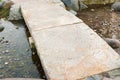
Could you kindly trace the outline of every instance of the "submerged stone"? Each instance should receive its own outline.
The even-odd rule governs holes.
[[[4,29],[4,27],[2,26],[0,26],[0,31],[1,33]]]

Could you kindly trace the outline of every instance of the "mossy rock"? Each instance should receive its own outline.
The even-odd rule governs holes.
[[[10,9],[2,9],[2,11],[0,13],[1,17],[0,15],[1,18],[5,17],[6,18],[9,14]]]

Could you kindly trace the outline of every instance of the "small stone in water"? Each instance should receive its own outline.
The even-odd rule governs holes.
[[[6,50],[5,53],[9,53],[9,50]]]
[[[0,31],[1,33],[4,29],[4,27],[0,26]]]
[[[92,9],[90,10],[93,12],[96,10]]]
[[[14,59],[15,61],[19,61],[21,59],[16,58],[18,59]]]
[[[0,58],[1,59],[2,59],[1,55]]]
[[[26,52],[30,51],[28,50],[30,49],[26,49]]]
[[[5,62],[5,65],[9,64],[7,63],[9,62]]]

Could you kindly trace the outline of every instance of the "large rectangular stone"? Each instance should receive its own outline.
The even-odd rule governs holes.
[[[62,7],[54,4],[44,3],[44,0],[43,3],[38,2],[33,0],[34,1],[24,3],[23,5],[22,3],[22,8],[21,6],[23,16],[25,20],[25,21],[27,24],[30,30],[30,31],[43,29],[47,28],[54,27],[62,25],[73,24],[78,23],[83,21],[73,15],[67,11]]]
[[[36,31],[32,32],[32,35],[36,45],[39,57],[40,57],[43,67],[48,78],[48,80],[77,80],[83,78],[106,71],[114,69],[120,67],[120,56],[101,38],[91,29],[85,24],[84,23],[80,23],[78,24],[68,25],[50,28],[39,30],[41,31]]]

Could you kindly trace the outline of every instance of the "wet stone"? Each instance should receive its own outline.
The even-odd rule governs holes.
[[[110,78],[114,78],[118,76],[120,76],[120,69],[116,69],[114,70],[108,72],[108,73],[110,77]]]
[[[93,75],[95,76],[91,76],[96,80],[102,80],[103,78],[103,76],[101,75]]]
[[[8,62],[5,62],[5,65],[8,65]]]
[[[90,77],[85,80],[94,80],[94,78]]]
[[[1,33],[4,29],[4,27],[2,26],[0,26],[0,31]]]

